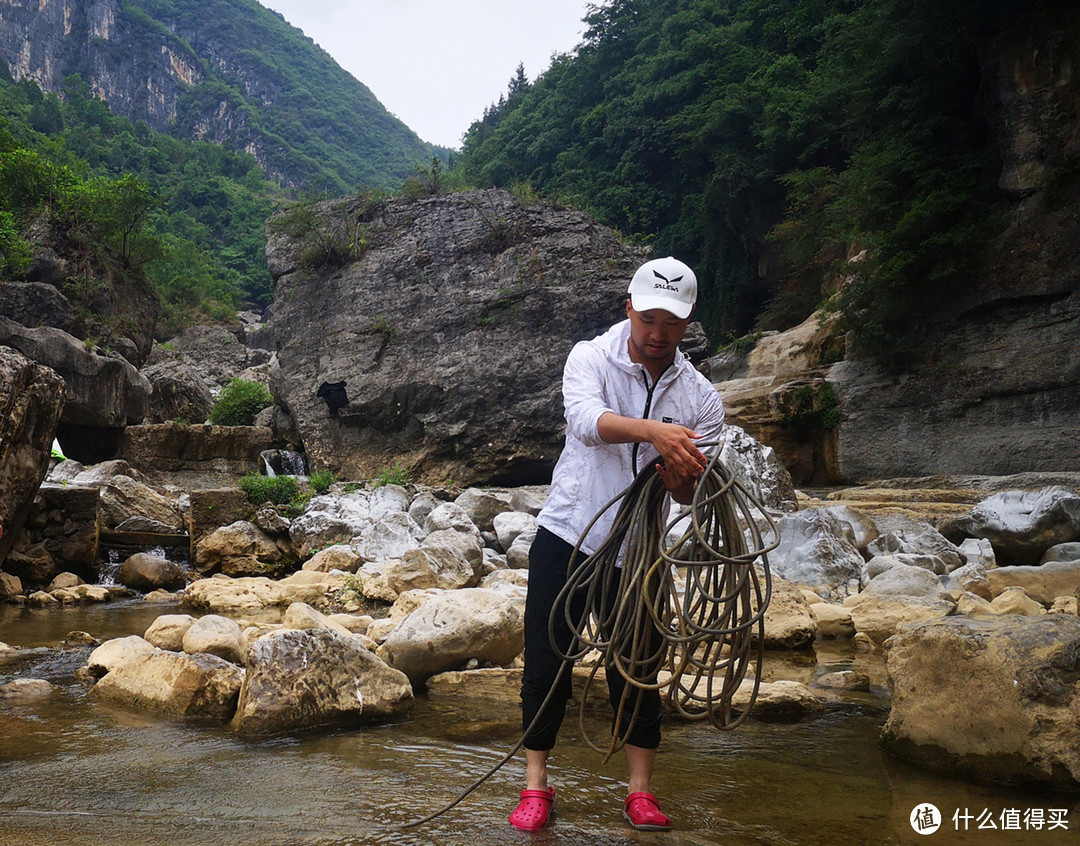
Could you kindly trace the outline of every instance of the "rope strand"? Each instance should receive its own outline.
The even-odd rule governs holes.
[[[732,730],[746,719],[756,699],[764,654],[764,614],[771,596],[771,576],[766,555],[780,543],[774,520],[720,460],[719,443],[709,442],[698,447],[718,447],[695,485],[687,529],[669,547],[667,539],[684,517],[665,522],[667,491],[653,464],[641,471],[628,488],[604,506],[581,534],[583,540],[604,513],[618,505],[613,527],[598,549],[573,567],[549,617],[549,639],[564,662],[536,717],[509,753],[457,797],[435,813],[395,828],[407,829],[429,822],[461,802],[516,755],[550,702],[564,673],[578,660],[595,651],[600,655],[586,681],[579,713],[580,730],[588,745],[608,759],[623,746],[634,726],[645,690],[660,690],[670,708],[687,720],[707,720],[720,730]],[[625,726],[603,745],[591,739],[585,725],[585,702],[601,668],[621,674],[626,681],[613,726]],[[734,717],[731,701],[753,663],[753,687],[748,704]],[[554,633],[558,613],[562,613],[574,636],[565,653],[557,648]],[[584,611],[579,619],[572,619],[571,598],[584,597]],[[605,614],[602,601],[617,583],[617,601]],[[766,544],[756,518],[763,517],[773,541]],[[676,568],[686,574],[681,594],[675,577]],[[570,561],[578,560],[582,540],[578,541]]]

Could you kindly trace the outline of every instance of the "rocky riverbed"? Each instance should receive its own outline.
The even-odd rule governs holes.
[[[163,609],[146,627],[122,637],[69,636],[91,647],[72,679],[87,688],[87,701],[224,728],[241,736],[352,729],[408,714],[419,696],[446,695],[516,703],[528,552],[544,488],[454,490],[406,485],[335,485],[298,507],[236,505],[240,519],[222,504],[214,521],[200,515],[239,492],[186,492],[153,483],[119,463],[79,469],[66,461],[53,469],[50,483],[74,491],[95,491],[109,524],[191,530],[191,556],[182,566],[161,555],[132,554],[119,570],[120,585],[88,584],[75,573],[61,573],[34,589],[34,554],[13,553],[29,579],[0,575],[8,602],[60,616],[85,603],[138,602]],[[797,492],[765,471],[772,454],[731,427],[728,455],[780,530],[780,546],[767,556],[774,589],[765,620],[765,647],[789,659],[771,665],[803,668],[762,677],[755,720],[812,721],[840,705],[874,703],[889,710],[883,736],[886,749],[906,759],[960,776],[1075,790],[1080,786],[1079,658],[1080,496],[1070,476],[979,477],[898,481],[831,491]],[[876,671],[819,672],[815,651],[830,643],[877,659]],[[29,703],[56,694],[49,679],[6,672],[0,693],[5,702]],[[24,663],[17,645],[2,647],[5,667]],[[747,706],[746,689],[735,697],[735,709]]]

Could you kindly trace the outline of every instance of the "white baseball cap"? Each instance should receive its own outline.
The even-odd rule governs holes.
[[[635,272],[628,289],[633,309],[640,312],[656,309],[666,310],[680,319],[686,319],[693,310],[697,294],[697,284],[695,275],[689,266],[671,256],[648,261]]]

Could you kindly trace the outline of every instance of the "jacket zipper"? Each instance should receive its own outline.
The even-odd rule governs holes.
[[[651,405],[655,388],[658,380],[654,381],[652,385],[649,384],[648,374],[643,371],[642,374],[647,390],[647,395],[645,407],[642,419],[648,419],[651,409]],[[638,475],[637,461],[638,457],[639,442],[634,442],[632,450],[632,463],[633,477]]]

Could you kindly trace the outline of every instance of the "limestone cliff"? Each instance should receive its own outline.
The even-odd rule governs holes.
[[[473,191],[441,197],[367,204],[359,197],[324,203],[312,210],[271,219],[267,253],[277,286],[272,312],[279,367],[272,390],[296,419],[312,468],[329,467],[344,478],[369,478],[398,461],[428,481],[519,483],[547,480],[559,451],[562,432],[561,369],[572,343],[597,335],[625,314],[622,305],[628,279],[648,253],[625,245],[616,234],[580,212],[545,204],[523,205],[505,191]],[[344,395],[335,396],[322,387],[339,383]]]
[[[979,104],[1001,155],[1000,185],[1010,198],[1009,225],[988,251],[979,278],[943,313],[934,315],[931,334],[911,355],[914,364],[902,373],[885,371],[849,348],[815,317],[799,328],[763,338],[749,355],[712,359],[713,379],[726,397],[730,419],[778,450],[797,482],[835,483],[904,476],[1070,470],[1080,467],[1080,223],[1080,202],[1076,190],[1080,151],[1076,128],[1080,123],[1080,8],[1061,2],[1053,14],[1027,14],[987,46],[983,58],[982,92]]]
[[[380,104],[371,91],[337,65],[325,52],[276,14],[253,1],[207,2],[200,0],[0,0],[0,56],[15,79],[32,79],[46,91],[62,91],[66,76],[78,72],[113,112],[184,137],[214,141],[252,154],[270,177],[288,184],[339,192],[359,183],[392,187],[419,162],[429,163],[433,150]]]

